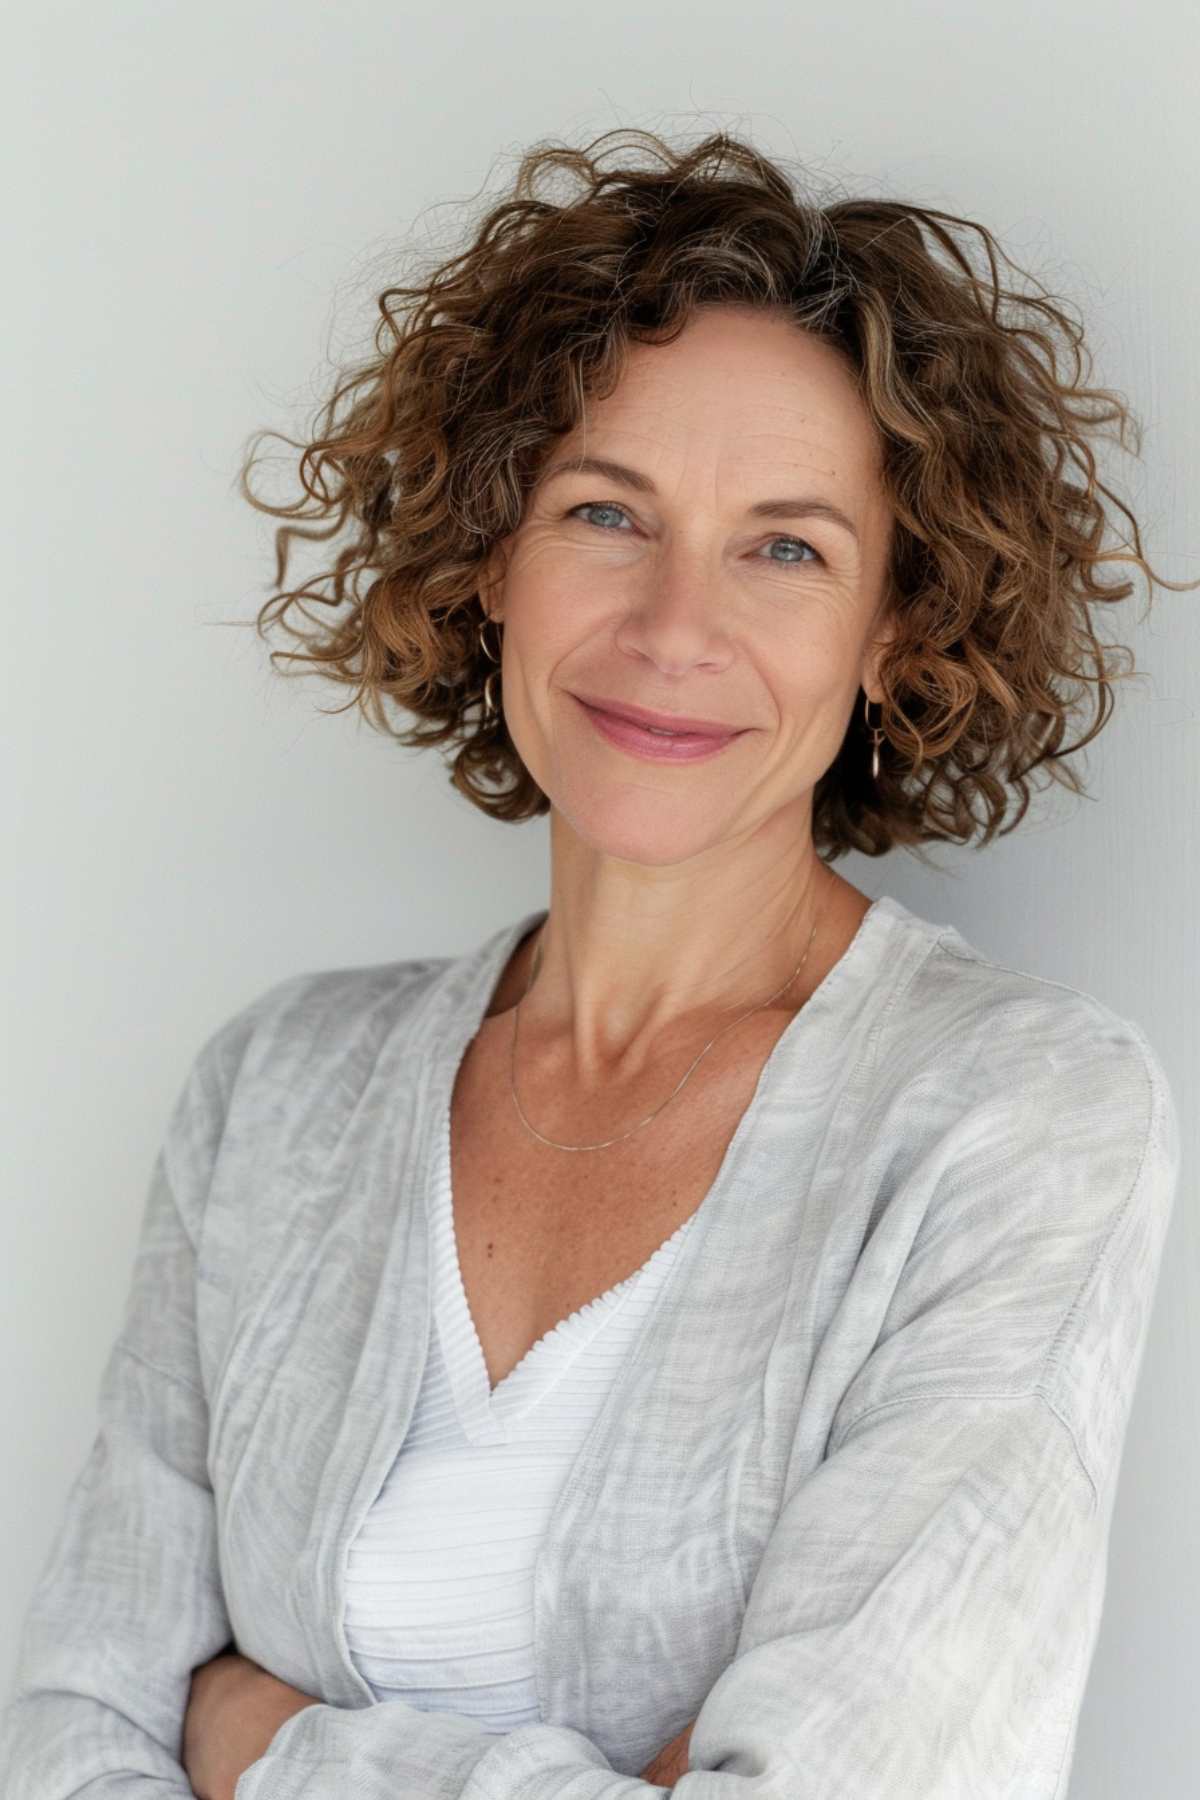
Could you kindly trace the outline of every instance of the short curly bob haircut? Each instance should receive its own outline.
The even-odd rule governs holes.
[[[1084,790],[1063,759],[1098,735],[1112,704],[1112,680],[1129,678],[1132,652],[1099,642],[1088,609],[1128,597],[1133,584],[1103,585],[1100,565],[1131,562],[1164,588],[1143,558],[1136,519],[1098,478],[1089,436],[1114,419],[1140,452],[1141,429],[1117,393],[1081,384],[1092,367],[1081,329],[1047,297],[1003,289],[992,233],[955,215],[891,199],[806,199],[778,163],[723,131],[678,151],[651,132],[616,129],[580,149],[542,141],[522,152],[513,190],[478,221],[473,242],[410,285],[381,292],[371,358],[341,375],[305,444],[276,431],[254,433],[238,476],[240,494],[261,512],[312,524],[277,527],[275,591],[251,623],[260,632],[294,605],[315,630],[284,626],[308,651],[273,651],[348,685],[368,720],[407,746],[452,745],[450,782],[490,816],[513,822],[546,813],[551,803],[522,762],[499,711],[489,720],[480,702],[491,664],[480,651],[482,565],[522,520],[524,504],[554,444],[617,386],[629,346],[672,342],[699,306],[730,304],[771,309],[842,351],[880,436],[884,490],[894,516],[886,601],[899,625],[879,672],[884,694],[878,780],[868,775],[871,743],[860,705],[813,797],[813,848],[828,863],[851,848],[871,856],[933,840],[986,843],[1016,827],[1029,805],[1028,774],[1040,764],[1077,793]],[[254,496],[249,481],[259,440],[270,435],[299,451],[300,499],[277,505]],[[323,574],[286,587],[292,539],[327,540],[351,532]],[[1131,523],[1135,549],[1104,550],[1104,495]],[[1071,710],[1091,686],[1097,691],[1096,723],[1076,744],[1063,746]],[[992,278],[974,270],[952,228],[978,232]],[[543,178],[560,169],[574,180],[566,195],[546,197]],[[418,723],[388,726],[388,700]],[[344,610],[322,622],[305,600]]]

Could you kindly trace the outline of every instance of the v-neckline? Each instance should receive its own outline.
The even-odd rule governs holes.
[[[433,1283],[432,1319],[440,1334],[444,1364],[464,1431],[475,1443],[506,1443],[509,1430],[548,1392],[560,1375],[620,1311],[638,1283],[678,1248],[700,1209],[696,1209],[647,1258],[637,1270],[560,1319],[541,1335],[493,1388],[463,1281],[454,1224],[451,1146],[451,1092],[439,1097],[438,1122],[433,1162],[425,1188]]]
[[[433,1113],[432,1134],[423,1186],[431,1284],[430,1329],[444,1330],[443,1356],[464,1429],[480,1444],[505,1443],[509,1426],[535,1403],[553,1351],[577,1353],[623,1304],[647,1269],[675,1247],[674,1262],[667,1272],[668,1281],[691,1233],[686,1230],[718,1209],[760,1105],[799,1032],[810,1029],[857,960],[866,941],[896,905],[887,895],[877,897],[862,915],[852,939],[801,1008],[785,1026],[762,1064],[751,1098],[735,1128],[713,1180],[697,1207],[633,1274],[561,1320],[533,1344],[493,1390],[463,1283],[453,1224],[451,1144],[452,1097],[459,1069],[486,1014],[513,951],[549,915],[545,907],[533,910],[491,936],[471,954],[463,971],[465,983],[454,999],[454,1028],[438,1041],[427,1098]]]

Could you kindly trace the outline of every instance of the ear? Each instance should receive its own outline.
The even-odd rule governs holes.
[[[873,702],[881,698],[879,675],[879,669],[886,652],[897,636],[899,622],[894,612],[888,607],[881,621],[873,631],[864,652],[860,674],[860,686]]]
[[[478,591],[479,601],[487,617],[498,625],[503,619],[503,603],[502,599],[505,573],[505,561],[504,546],[498,543],[489,554],[480,572]]]

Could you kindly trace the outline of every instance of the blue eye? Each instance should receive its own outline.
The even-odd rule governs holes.
[[[778,536],[769,541],[773,544],[782,544],[807,550],[811,553],[811,559],[791,559],[776,566],[810,566],[811,561],[823,562],[821,555],[805,540],[789,536]],[[570,509],[567,516],[573,516],[589,510],[618,513],[627,518],[624,508],[613,502],[584,502]],[[612,528],[602,525],[595,525],[594,521],[583,520],[595,529],[604,531]]]
[[[568,516],[587,510],[594,510],[616,512],[620,512],[625,516],[622,509],[614,503],[600,502],[585,502],[571,509]],[[595,527],[599,529],[607,529],[604,527]],[[584,521],[588,523],[594,523],[591,521]]]

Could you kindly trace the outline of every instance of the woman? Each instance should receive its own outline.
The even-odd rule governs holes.
[[[152,1775],[158,1792],[253,1800],[625,1796],[1061,1796],[1104,1593],[1110,1512],[1178,1170],[1178,1121],[1165,1075],[1140,1028],[1079,991],[1004,967],[887,895],[871,900],[829,866],[842,853],[970,839],[982,804],[985,845],[1038,764],[1066,782],[1064,675],[1112,692],[1088,608],[1131,591],[1101,585],[1102,548],[1105,514],[1084,434],[1108,413],[1056,367],[1051,304],[987,288],[948,227],[965,222],[891,201],[805,202],[776,165],[722,134],[651,169],[541,147],[463,256],[383,300],[377,359],[341,387],[300,464],[307,501],[264,510],[354,528],[329,577],[346,615],[317,629],[302,660],[351,685],[378,724],[389,700],[418,720],[402,742],[454,744],[454,785],[498,819],[550,814],[550,902],[465,955],[296,975],[256,998],[202,1047],[155,1168],[126,1320],[101,1387],[102,1426],[32,1603],[7,1730],[8,1796],[36,1800]],[[555,165],[581,178],[582,192],[550,205],[535,185]]]

